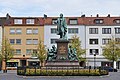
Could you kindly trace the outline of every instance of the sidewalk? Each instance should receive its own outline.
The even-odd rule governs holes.
[[[17,70],[7,70],[7,73],[16,73],[17,75]],[[2,71],[1,69],[0,74],[3,73],[3,69]]]

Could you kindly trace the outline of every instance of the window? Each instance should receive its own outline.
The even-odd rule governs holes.
[[[55,28],[51,28],[51,32],[52,34],[57,33],[57,29]]]
[[[55,44],[57,39],[51,39],[51,44]]]
[[[22,19],[14,19],[14,24],[22,24]]]
[[[97,55],[99,55],[99,49],[90,49],[90,55],[94,55],[94,53]]]
[[[113,21],[117,24],[120,24],[120,19],[117,19]]]
[[[26,54],[31,54],[32,53],[32,49],[26,49]]]
[[[89,44],[98,44],[98,39],[89,39]]]
[[[111,28],[102,28],[102,34],[111,34]]]
[[[33,44],[37,45],[38,43],[38,39],[33,39]]]
[[[33,30],[33,34],[38,34],[38,28],[34,28]]]
[[[34,19],[26,19],[26,24],[34,24]]]
[[[37,56],[37,50],[35,49],[33,49],[33,52],[34,56]]]
[[[15,44],[15,39],[10,39],[10,44]]]
[[[26,42],[26,44],[32,44],[32,39],[27,39]]]
[[[15,28],[10,28],[10,34],[15,34]]]
[[[73,25],[78,24],[78,23],[77,19],[71,19],[69,20],[71,25],[72,23]]]
[[[21,54],[21,49],[16,49],[16,54]]]
[[[18,62],[8,62],[8,60],[6,66],[9,67],[16,67],[17,69],[18,65]]]
[[[102,44],[105,45],[103,44],[108,44],[111,39],[109,38],[106,38],[102,39]]]
[[[95,19],[94,23],[95,22],[97,24],[103,24],[104,20],[103,22],[103,19]]]
[[[21,39],[16,39],[16,44],[21,44]]]
[[[32,34],[32,29],[27,29],[27,34]]]
[[[52,19],[52,24],[56,24],[57,23],[57,19]]]
[[[89,28],[89,34],[98,34],[98,28]]]
[[[33,49],[33,53],[37,53],[37,50],[35,49]]]
[[[21,32],[22,32],[20,28],[17,28],[16,30],[16,34],[21,34]]]
[[[115,28],[115,32],[116,34],[120,34],[120,28]]]
[[[73,34],[78,33],[78,28],[68,28],[68,33],[72,34],[71,33]]]

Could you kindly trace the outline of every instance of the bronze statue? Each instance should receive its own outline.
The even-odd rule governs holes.
[[[57,35],[60,35],[60,39],[67,39],[67,34],[66,36],[67,31],[67,27],[66,20],[63,16],[63,14],[61,13],[59,18],[57,20]]]
[[[57,55],[57,48],[55,46],[54,44],[52,47],[53,48],[49,50],[48,48],[47,59],[47,61],[55,61],[57,56],[56,53]]]
[[[71,61],[78,61],[76,50],[77,49],[70,47],[72,46],[69,46],[68,51],[68,59]]]

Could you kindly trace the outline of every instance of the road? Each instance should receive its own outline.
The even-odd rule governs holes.
[[[120,80],[120,72],[110,72],[109,75],[105,76],[19,76],[15,73],[17,72],[11,72],[11,71],[7,73],[0,73],[0,80]]]

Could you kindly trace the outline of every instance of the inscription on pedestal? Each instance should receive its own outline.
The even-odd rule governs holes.
[[[65,46],[61,46],[58,48],[58,52],[61,54],[65,54],[66,52],[66,47]]]
[[[65,40],[58,40],[56,41],[57,45],[57,60],[68,60],[68,45],[69,41]]]

